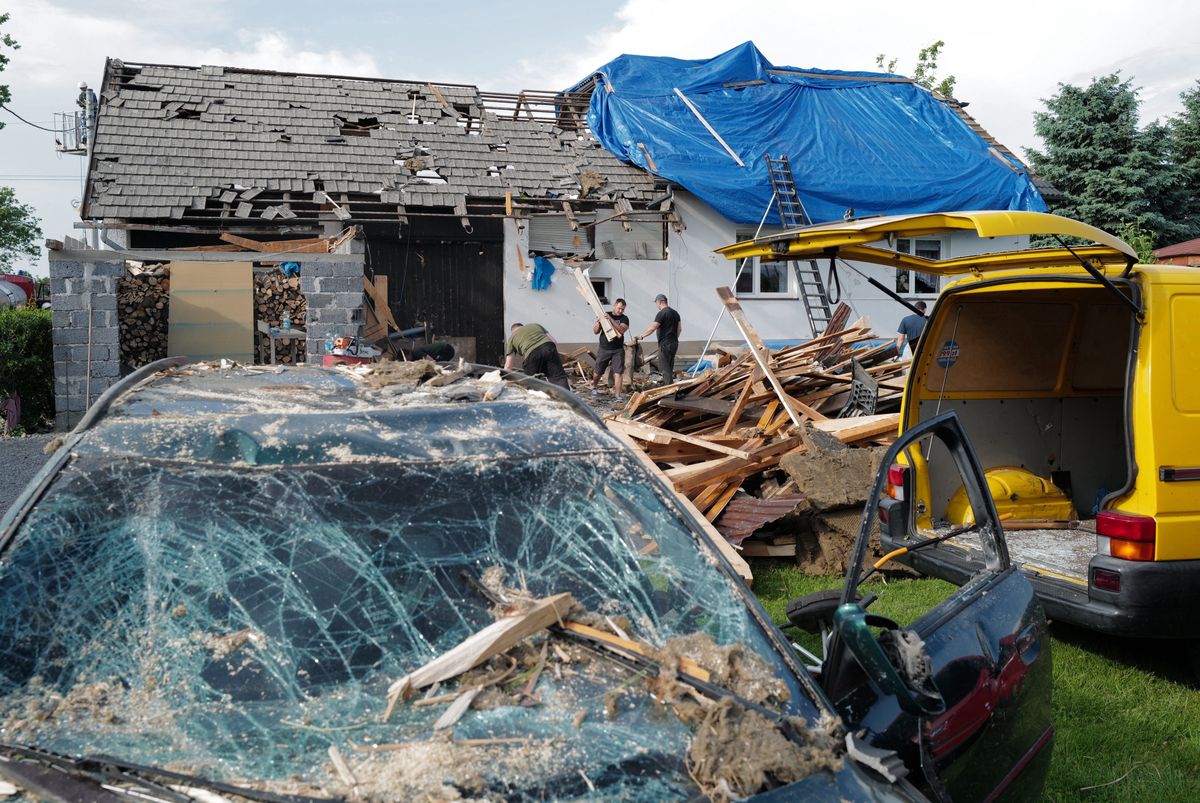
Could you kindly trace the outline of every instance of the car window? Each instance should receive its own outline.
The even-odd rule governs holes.
[[[675,798],[691,787],[684,761],[692,731],[642,692],[635,674],[610,661],[582,658],[543,671],[535,705],[498,704],[473,711],[454,730],[455,739],[526,739],[480,754],[435,738],[432,724],[446,707],[401,706],[386,724],[381,717],[389,684],[492,622],[489,606],[465,575],[540,597],[569,591],[589,615],[610,621],[634,638],[659,646],[684,637],[727,651],[738,642],[747,667],[755,660],[779,707],[815,719],[817,715],[735,589],[627,455],[617,451],[464,459],[328,462],[268,468],[232,457],[221,463],[109,456],[95,448],[68,467],[21,528],[0,563],[0,719],[8,738],[70,753],[107,753],[143,763],[178,767],[219,778],[329,781],[327,748],[339,745],[343,753],[373,745],[417,745],[409,750],[369,753],[378,783],[404,789],[410,766],[465,792],[534,797],[568,795],[581,767],[612,784],[606,794],[641,799]],[[538,657],[519,653],[522,664],[497,688],[510,697],[526,683]]]

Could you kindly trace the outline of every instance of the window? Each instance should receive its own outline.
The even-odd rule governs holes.
[[[743,297],[762,297],[795,298],[795,288],[792,270],[788,262],[772,262],[762,263],[756,258],[746,260],[741,260],[734,263],[734,273],[737,278],[735,290],[736,295]],[[754,238],[753,232],[738,232],[736,236],[738,242]]]
[[[608,291],[610,280],[603,278],[591,278],[590,283],[601,304],[609,305]]]
[[[936,295],[940,288],[938,275],[902,268],[896,268],[895,292],[906,295]],[[896,240],[895,249],[898,253],[910,254],[930,260],[939,260],[943,258],[943,241],[939,239],[912,239],[905,238]]]

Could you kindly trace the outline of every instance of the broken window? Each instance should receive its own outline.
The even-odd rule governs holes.
[[[630,456],[617,451],[565,409],[557,427],[522,404],[461,404],[390,418],[390,411],[334,415],[245,415],[219,425],[211,416],[162,427],[150,418],[109,421],[89,438],[15,536],[0,566],[0,706],[5,738],[71,754],[103,753],[234,782],[257,781],[351,794],[329,770],[328,748],[339,747],[366,797],[419,798],[450,787],[470,796],[515,799],[582,796],[593,783],[604,797],[657,801],[695,795],[686,766],[691,728],[652,699],[636,670],[551,638],[533,706],[514,702],[537,660],[538,641],[512,652],[517,666],[452,728],[455,741],[434,738],[433,725],[446,706],[402,704],[385,724],[381,717],[389,684],[492,622],[488,603],[466,578],[493,574],[537,597],[568,592],[588,611],[659,647],[678,637],[740,650],[763,666],[785,712],[817,716],[729,578],[718,570]],[[526,431],[536,427],[543,445],[531,454]]]

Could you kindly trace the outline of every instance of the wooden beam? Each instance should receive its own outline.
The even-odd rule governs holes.
[[[577,267],[572,266],[572,271],[575,277],[580,294],[592,309],[601,324],[601,328],[606,338],[612,340],[620,336],[612,325],[607,313],[597,296],[586,273]]]
[[[457,676],[510,649],[525,638],[557,622],[563,622],[575,602],[570,593],[562,593],[536,601],[531,607],[520,613],[504,617],[470,636],[454,647],[392,684],[388,692],[388,705],[382,720],[387,721],[396,704],[409,698],[415,691]]]
[[[844,444],[899,431],[900,413],[890,413],[877,415],[854,417],[813,422],[813,428],[831,434]]]
[[[733,448],[701,438],[664,429],[639,422],[615,418],[610,421],[612,425],[620,428],[633,437],[653,443],[665,444],[673,440],[677,440],[713,451],[746,460],[752,459],[751,453],[743,450]]]
[[[728,435],[733,432],[740,420],[755,383],[755,378],[752,374],[746,381],[744,386],[737,399],[724,425],[721,430],[721,435]]]
[[[818,420],[826,418],[817,411],[799,404],[787,394],[779,380],[770,367],[770,353],[761,338],[748,320],[739,302],[728,287],[720,287],[716,291],[750,348],[750,352],[756,363],[776,393],[793,423],[798,426],[802,424],[805,417]]]

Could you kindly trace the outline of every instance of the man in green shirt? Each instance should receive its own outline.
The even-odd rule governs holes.
[[[514,356],[518,354],[522,357],[522,372],[531,375],[544,375],[546,380],[565,389],[570,390],[566,375],[553,337],[539,323],[528,324],[516,323],[512,325],[506,351],[505,370],[513,370]]]

